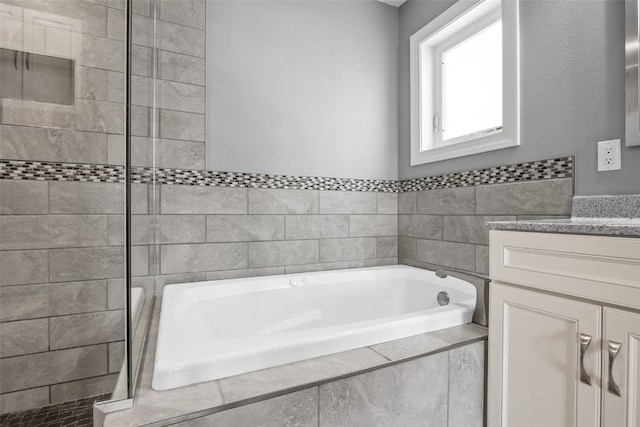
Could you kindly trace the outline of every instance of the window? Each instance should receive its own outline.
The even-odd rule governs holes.
[[[518,71],[517,0],[478,0],[458,2],[411,37],[411,115],[412,165],[427,163],[518,145]]]

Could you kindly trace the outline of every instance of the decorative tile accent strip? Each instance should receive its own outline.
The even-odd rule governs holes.
[[[398,182],[391,180],[377,180],[322,177],[313,177],[235,172],[223,172],[199,170],[164,169],[160,167],[154,171],[157,184],[234,187],[245,188],[300,189],[358,191],[397,192]],[[75,181],[86,182],[103,182],[124,183],[124,166],[107,165],[60,163],[37,161],[0,160],[0,179],[7,180]],[[154,176],[153,168],[135,167],[132,171],[132,183],[139,184],[152,183]]]
[[[480,169],[451,174],[428,177],[400,181],[399,192],[404,192],[474,186],[504,183],[528,181],[561,178],[568,178],[573,176],[573,157],[564,157],[553,159],[536,161],[484,169]]]
[[[23,180],[56,181],[97,182],[113,183],[124,182],[124,167],[116,165],[65,163],[38,161],[4,160],[0,160],[0,179],[5,180]]]
[[[93,426],[93,402],[109,400],[111,394],[107,394],[93,397],[80,399],[63,403],[25,411],[9,413],[0,416],[0,425],[8,427],[70,426],[77,427],[88,427]]]
[[[359,191],[386,192],[397,192],[398,181],[388,180],[353,179],[343,178],[281,175],[235,172],[225,172],[198,170],[157,169],[156,174],[157,182],[161,184],[172,184],[206,186],[241,187],[272,189],[299,189],[322,190]],[[145,178],[141,177],[141,182]]]
[[[401,181],[279,175],[236,172],[224,172],[200,170],[155,169],[155,178],[157,184],[277,189],[295,189],[384,192],[402,192],[461,187],[560,178],[573,177],[573,157],[563,157],[555,159],[544,160],[436,176]],[[61,163],[37,161],[0,160],[0,179],[9,180],[39,180],[124,183],[124,167],[116,165]],[[132,182],[137,184],[152,183],[154,178],[154,170],[146,167],[137,167],[132,170]]]

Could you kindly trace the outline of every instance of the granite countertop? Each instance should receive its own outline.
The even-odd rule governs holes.
[[[594,235],[633,237],[640,237],[640,195],[624,195],[620,196],[578,196],[573,198],[572,209],[572,217],[564,219],[503,221],[495,221],[487,222],[487,228],[494,230],[503,230]]]
[[[487,222],[487,226],[493,230],[502,230],[577,234],[635,237],[640,237],[640,218],[577,218],[543,220],[511,221]]]

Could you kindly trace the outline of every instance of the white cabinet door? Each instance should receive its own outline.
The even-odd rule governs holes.
[[[604,330],[602,346],[603,362],[603,427],[640,427],[640,315],[614,309],[604,308]]]
[[[600,425],[601,307],[513,287],[491,283],[490,290],[489,354],[489,392],[488,425],[492,427],[595,427]]]

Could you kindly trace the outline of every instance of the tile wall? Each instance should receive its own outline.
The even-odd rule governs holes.
[[[485,225],[485,221],[493,221],[523,219],[539,219],[555,217],[570,217],[573,192],[573,178],[563,178],[463,187],[403,192],[399,194],[398,224],[398,255],[400,264],[436,269],[441,267],[488,275],[488,257],[489,231]]]
[[[155,285],[159,293],[166,284],[183,282],[303,272],[334,269],[397,264],[397,193],[240,188],[204,186],[160,185],[158,192],[159,213],[155,218],[155,253],[149,254],[156,272]],[[153,217],[149,215],[133,215],[133,243],[144,250],[154,239]],[[150,289],[154,282],[154,277],[139,275],[134,284]],[[115,233],[123,228],[115,221],[112,227]]]

